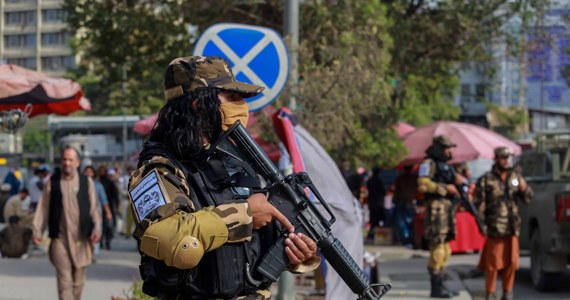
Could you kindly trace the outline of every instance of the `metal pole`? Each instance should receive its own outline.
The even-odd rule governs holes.
[[[289,103],[289,108],[294,111],[297,107],[296,97],[298,94],[298,55],[299,33],[299,0],[285,0],[284,21],[284,34],[288,39],[289,43],[288,48],[290,63],[290,74],[291,96]]]
[[[127,169],[127,157],[128,153],[127,148],[127,122],[126,109],[123,105],[122,108],[123,119],[122,134],[122,143],[123,153],[122,174],[125,174]],[[122,75],[123,79],[122,88],[123,96],[127,96],[127,68],[126,64],[123,64],[122,71]]]
[[[297,106],[296,99],[298,92],[298,53],[299,31],[299,0],[285,0],[284,19],[284,34],[288,39],[289,43],[288,48],[290,63],[290,74],[291,96],[289,103],[289,108],[292,110],[296,110]],[[294,275],[289,272],[283,272],[278,281],[278,292],[276,296],[276,300],[294,300],[295,298],[296,290],[294,284]]]
[[[123,152],[123,164],[122,169],[123,173],[121,174],[125,174],[124,172],[126,171],[127,167],[127,159],[128,154],[127,143],[127,134],[128,136],[127,127],[127,117],[124,113],[123,116],[122,136],[123,144],[122,142]]]

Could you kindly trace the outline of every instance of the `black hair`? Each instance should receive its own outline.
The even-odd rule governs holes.
[[[372,172],[373,176],[375,176],[379,174],[380,174],[381,170],[381,168],[377,166],[375,166],[374,168],[373,166]]]
[[[220,102],[218,98],[218,90],[215,88],[198,89],[188,94],[168,101],[164,107],[159,112],[156,125],[152,130],[149,137],[149,141],[161,143],[178,159],[182,161],[190,159],[204,151],[204,142],[212,142],[216,140],[222,132],[221,126],[222,118],[220,110]]]
[[[22,188],[20,191],[20,193],[24,193],[29,194],[29,192],[27,188]]]
[[[85,170],[90,169],[95,173],[93,174],[97,174],[97,171],[93,165],[88,165],[84,167],[83,171],[87,171]]]
[[[447,148],[439,143],[433,143],[425,152],[427,156],[437,161],[441,161],[445,162],[450,160],[451,158],[450,157],[446,157],[445,150]]]

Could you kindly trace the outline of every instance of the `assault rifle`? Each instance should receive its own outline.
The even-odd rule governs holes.
[[[469,188],[468,184],[466,183],[462,183],[464,184],[456,185],[456,186],[459,192],[459,196],[457,200],[454,202],[459,202],[475,219],[478,228],[480,232],[484,237],[485,235],[484,224],[478,212],[471,201],[469,199],[467,195]]]
[[[360,300],[378,300],[391,289],[391,284],[371,284],[366,276],[342,244],[331,232],[331,225],[336,221],[333,213],[312,182],[308,174],[304,172],[295,173],[285,177],[281,174],[238,120],[222,136],[213,146],[217,150],[224,152],[250,164],[266,181],[269,194],[269,202],[277,208],[293,224],[296,233],[302,233],[312,238],[319,248],[321,253]],[[288,232],[280,229],[280,238],[269,250],[257,267],[253,266],[254,270],[261,274],[272,282],[276,281],[289,264],[288,258],[285,252],[285,242]],[[329,221],[319,212],[306,194],[307,188],[316,197],[330,216]],[[378,292],[373,288],[379,288]]]

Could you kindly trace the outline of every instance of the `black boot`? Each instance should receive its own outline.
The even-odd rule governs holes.
[[[445,276],[443,271],[442,269],[439,273],[439,275],[441,278],[442,288],[446,291],[453,297],[455,297],[459,295],[460,294],[459,291],[451,290],[444,284],[443,283],[444,280],[443,279]]]
[[[431,291],[430,296],[430,297],[435,298],[453,298],[452,294],[444,288],[442,280],[441,273],[436,273],[430,272]]]

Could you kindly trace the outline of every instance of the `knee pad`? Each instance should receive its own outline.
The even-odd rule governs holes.
[[[438,244],[438,245],[431,249],[430,250],[430,257],[428,263],[428,267],[435,270],[439,270],[443,268],[445,266],[448,257],[446,253],[446,244]]]

